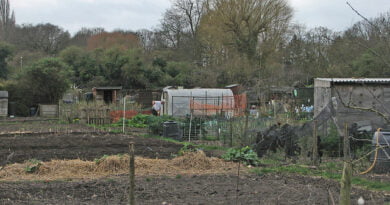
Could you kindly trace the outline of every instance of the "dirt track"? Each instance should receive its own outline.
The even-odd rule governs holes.
[[[171,204],[300,204],[329,204],[329,199],[328,187],[337,204],[338,198],[339,186],[337,182],[332,181],[319,178],[314,178],[299,176],[284,176],[270,175],[264,176],[248,175],[240,177],[240,182],[238,196],[238,203],[236,203],[236,185],[237,177],[232,175],[204,175],[196,176],[165,177],[163,176],[156,178],[137,178],[136,183],[136,198],[138,204],[161,204],[164,202]],[[68,182],[64,181],[42,182],[0,183],[0,203],[9,204],[118,204],[127,204],[127,186],[128,180],[126,176],[120,176],[120,177],[89,181],[79,182]],[[354,189],[352,197],[355,203],[359,196],[363,196],[369,204],[384,204],[385,200],[390,201],[389,196],[385,197],[384,195],[371,192]]]

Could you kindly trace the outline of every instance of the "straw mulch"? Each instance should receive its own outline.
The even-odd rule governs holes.
[[[26,171],[26,167],[31,166],[31,162],[19,163],[6,166],[0,170],[0,181],[40,180],[58,180],[81,179],[93,179],[124,174],[128,174],[129,160],[129,155],[116,155],[101,158],[95,161],[85,161],[77,159],[73,160],[54,160],[47,162],[40,162],[33,174]],[[202,151],[186,153],[182,156],[177,157],[171,160],[167,159],[151,159],[139,157],[135,157],[136,176],[162,176],[189,175],[214,174],[222,174],[235,173],[237,170],[237,164],[232,162],[227,162],[221,159],[206,156]]]

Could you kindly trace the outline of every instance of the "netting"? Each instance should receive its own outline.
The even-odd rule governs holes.
[[[247,105],[247,101],[246,94],[239,95],[230,96],[210,97],[194,97],[190,98],[190,109],[194,115],[200,115],[207,116],[221,114],[225,114],[231,116],[242,116],[245,114],[245,110]]]

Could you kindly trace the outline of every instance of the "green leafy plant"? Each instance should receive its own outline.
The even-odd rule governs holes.
[[[127,125],[131,127],[142,128],[143,128],[148,126],[147,121],[148,123],[148,118],[152,116],[151,115],[139,114],[135,116],[128,121]]]
[[[33,173],[37,171],[41,164],[41,161],[36,159],[30,159],[29,161],[28,159],[28,164],[25,168],[25,171],[28,173]]]
[[[184,143],[182,148],[179,150],[178,155],[181,156],[185,154],[186,153],[191,152],[195,152],[200,149],[197,148],[197,147],[190,143]]]
[[[246,165],[252,165],[257,166],[260,164],[260,160],[257,155],[257,153],[252,150],[249,146],[246,146],[242,148],[229,148],[225,154],[221,156],[224,160],[230,161],[234,161],[236,162],[240,161],[244,163]]]
[[[130,119],[125,119],[125,124],[127,127],[144,128],[148,126],[148,118],[152,117],[151,115],[139,114],[136,115]],[[120,119],[120,120],[115,123],[111,124],[110,126],[115,127],[119,127],[123,126],[123,118]]]

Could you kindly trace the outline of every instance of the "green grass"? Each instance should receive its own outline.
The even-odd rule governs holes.
[[[329,162],[324,164],[318,169],[314,169],[304,165],[297,165],[297,164],[285,166],[280,166],[273,164],[274,166],[267,167],[261,168],[254,168],[250,171],[261,176],[262,175],[270,173],[287,173],[298,174],[308,176],[320,176],[324,178],[336,180],[340,180],[342,175],[341,174],[341,168],[335,166],[335,162]],[[352,184],[366,188],[366,189],[382,191],[390,191],[390,182],[382,182],[369,180],[355,175],[352,179]]]
[[[219,146],[215,146],[199,144],[195,144],[190,142],[183,141],[179,141],[172,138],[168,138],[156,135],[146,134],[147,135],[142,135],[142,137],[149,138],[153,138],[158,139],[169,142],[184,145],[182,146],[186,146],[190,145],[198,149],[209,151],[216,150],[221,150],[225,151],[229,148],[227,148]]]

